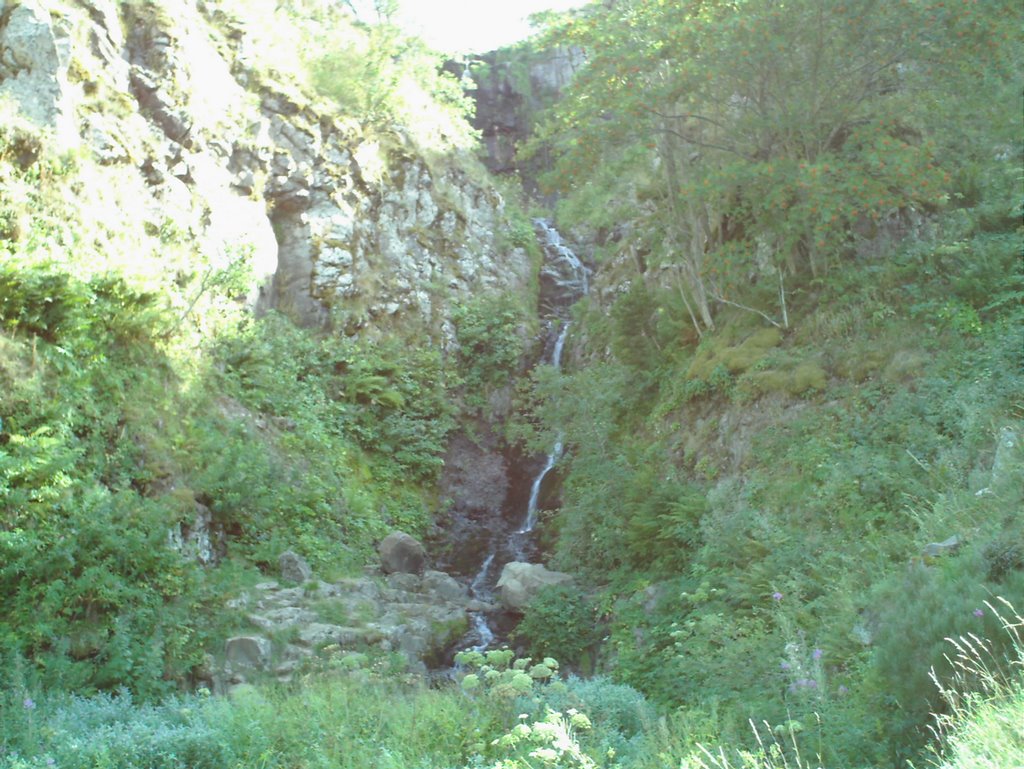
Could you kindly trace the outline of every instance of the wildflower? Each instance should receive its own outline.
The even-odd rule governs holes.
[[[821,659],[823,655],[823,651],[819,648],[814,648],[812,655],[814,660],[816,661]]]
[[[782,597],[783,599],[783,594],[777,591],[772,594],[772,596],[773,600],[777,601],[781,601]]]
[[[36,708],[36,703],[30,698],[25,698],[23,702],[23,707],[27,710],[32,710]]]
[[[838,688],[838,693],[841,695],[846,695],[849,691],[849,689],[844,685],[840,685]]]
[[[984,613],[982,609],[978,608],[976,608],[973,612],[974,616],[979,618],[983,617]]]
[[[780,664],[780,668],[785,671],[790,669],[790,665],[787,661],[782,661]]]

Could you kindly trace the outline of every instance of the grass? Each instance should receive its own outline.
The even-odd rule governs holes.
[[[990,642],[971,634],[948,639],[952,648],[950,662],[955,672],[952,682],[945,684],[933,675],[933,679],[949,708],[948,713],[936,716],[933,731],[937,738],[936,757],[932,764],[940,769],[1019,769],[1024,766],[1024,628],[1024,619],[1005,598],[997,598],[985,605],[998,619],[1005,632],[1012,640],[1015,657],[1006,658],[994,653]]]
[[[453,682],[428,687],[422,679],[406,675],[391,658],[365,659],[358,665],[326,663],[291,686],[240,687],[229,697],[215,698],[202,691],[152,704],[138,704],[125,692],[83,698],[60,693],[41,694],[28,688],[11,663],[0,703],[0,768],[31,769],[55,766],[64,769],[320,769],[516,769],[594,767],[625,769],[811,769],[827,765],[797,737],[807,726],[790,719],[778,725],[750,722],[754,737],[748,749],[716,742],[714,714],[695,710],[659,718],[637,691],[602,679],[535,682],[529,694],[519,697],[485,686],[469,694]],[[927,765],[939,769],[1014,769],[1024,765],[1024,646],[1020,642],[1024,621],[1003,598],[987,604],[1012,640],[1016,655],[999,659],[984,640],[969,634],[949,641],[955,674],[949,682],[935,681],[950,711],[935,717],[936,742]]]

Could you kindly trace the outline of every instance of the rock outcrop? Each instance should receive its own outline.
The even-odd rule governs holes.
[[[278,561],[281,579],[289,582],[302,584],[311,579],[313,575],[312,569],[303,557],[291,550],[287,550],[279,556]]]
[[[426,560],[426,555],[423,546],[414,538],[402,532],[393,532],[383,539],[378,548],[381,561],[381,567],[385,574],[399,573],[404,574],[419,574],[423,572]]]
[[[514,611],[522,611],[541,590],[546,587],[571,583],[574,578],[570,574],[548,570],[544,565],[519,562],[511,562],[505,565],[496,586],[500,600],[505,607]]]
[[[188,558],[205,566],[214,565],[220,561],[226,550],[225,536],[221,527],[214,521],[212,513],[207,506],[193,501],[194,515],[191,520],[179,522],[169,533],[169,545]]]
[[[474,126],[481,132],[488,155],[486,162],[489,170],[495,173],[520,172],[529,189],[540,160],[524,162],[518,155],[519,145],[530,137],[537,112],[553,103],[574,77],[576,70],[583,64],[583,53],[578,49],[561,48],[554,50],[538,52],[501,50],[483,54],[471,71],[476,87],[474,97],[476,104]]]
[[[451,439],[445,456],[441,480],[441,491],[443,496],[450,501],[453,508],[472,517],[492,518],[501,514],[509,489],[508,466],[506,458],[499,448],[498,442],[491,431],[485,431],[484,436],[487,440],[474,440],[464,433],[457,433]]]
[[[442,161],[430,160],[409,133],[398,127],[367,129],[317,96],[275,79],[248,58],[253,29],[210,3],[163,5],[159,2],[114,3],[109,0],[89,0],[52,15],[35,0],[0,3],[0,90],[27,120],[59,138],[61,146],[81,145],[99,167],[89,180],[104,196],[120,194],[142,210],[146,232],[160,239],[179,237],[193,246],[184,270],[206,270],[212,278],[243,263],[252,277],[246,299],[261,311],[277,309],[302,324],[334,327],[351,335],[404,321],[429,331],[439,343],[451,342],[450,310],[457,300],[483,292],[513,290],[528,286],[530,267],[525,251],[509,246],[500,234],[505,222],[503,198],[474,171],[477,163],[468,151],[451,148]]]
[[[29,121],[54,133],[60,147],[65,148],[74,145],[76,133],[68,75],[70,56],[70,41],[68,29],[55,26],[47,9],[35,0],[24,0],[15,4],[5,0],[0,3],[0,98],[11,100]]]
[[[317,582],[315,588],[309,582],[303,587],[286,587],[275,581],[267,581],[228,602],[228,608],[243,614],[253,631],[227,639],[222,665],[211,665],[208,684],[218,691],[262,675],[274,675],[280,680],[289,680],[295,671],[327,652],[399,652],[405,655],[412,670],[421,671],[441,663],[470,627],[470,612],[493,611],[497,608],[471,599],[467,587],[446,573],[427,570],[422,575],[397,572],[382,578],[371,576],[345,579],[331,583]]]

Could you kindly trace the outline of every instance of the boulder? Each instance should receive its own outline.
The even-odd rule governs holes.
[[[260,670],[265,669],[270,662],[272,650],[271,642],[267,639],[260,636],[237,636],[228,639],[225,643],[225,655],[228,666],[233,670],[248,668]]]
[[[508,609],[521,611],[537,594],[544,587],[572,582],[573,578],[570,574],[552,571],[542,565],[520,562],[509,562],[503,569],[496,586],[502,604]]]
[[[395,531],[383,539],[379,546],[379,552],[383,571],[388,574],[395,573],[404,573],[419,574],[423,572],[425,565],[425,552],[423,546],[414,538],[402,532]]]
[[[304,583],[311,579],[313,573],[311,568],[304,558],[291,550],[287,550],[279,556],[279,566],[281,578],[287,582]]]
[[[437,571],[426,571],[422,580],[422,591],[443,601],[466,604],[470,598],[467,586],[459,582],[453,577],[446,573]]]
[[[922,554],[926,559],[930,559],[948,555],[955,555],[961,547],[961,540],[955,535],[941,542],[927,544],[922,550]]]
[[[325,645],[331,643],[337,643],[340,635],[342,634],[343,628],[334,624],[314,622],[304,627],[299,631],[297,643],[302,646],[311,647],[316,647]]]

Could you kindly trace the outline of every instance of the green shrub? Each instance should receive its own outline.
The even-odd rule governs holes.
[[[564,710],[574,706],[587,713],[597,728],[614,732],[628,738],[638,735],[651,726],[656,719],[656,711],[641,693],[632,687],[599,675],[592,678],[569,676],[566,680],[566,691],[561,702],[549,696],[550,705],[558,710]]]
[[[147,696],[166,691],[181,682],[200,657],[195,629],[195,568],[167,546],[168,516],[164,509],[127,491],[114,495],[101,491],[62,500],[41,519],[20,521],[20,526],[0,532],[0,586],[7,597],[0,612],[0,634],[8,649],[30,656],[43,670],[43,683],[75,689],[110,689],[126,685]]]
[[[622,493],[621,515],[626,524],[622,528],[622,542],[630,565],[636,570],[648,573],[680,573],[701,543],[700,521],[707,507],[702,490],[673,478],[657,478],[662,471],[653,461],[649,463],[641,462]]]
[[[871,605],[877,628],[870,681],[882,698],[886,712],[886,741],[895,759],[912,756],[924,741],[931,713],[942,712],[943,704],[932,678],[932,670],[939,680],[948,680],[953,673],[947,639],[972,634],[992,644],[991,663],[1013,659],[1012,639],[1004,633],[999,619],[985,603],[991,594],[1020,595],[1024,587],[1024,572],[1014,571],[1006,575],[1001,583],[985,583],[985,559],[976,547],[969,547],[961,554],[942,559],[932,567],[919,565],[882,583],[875,592]],[[907,665],[908,658],[916,661],[914,665]]]
[[[487,295],[456,307],[452,314],[458,344],[457,361],[469,405],[479,408],[483,405],[486,392],[490,389],[507,383],[510,376],[517,371],[524,349],[525,318],[522,310],[508,295]]]
[[[555,657],[570,665],[577,665],[585,653],[595,645],[599,638],[594,608],[583,595],[573,588],[562,585],[544,587],[526,608],[523,618],[514,631],[514,639],[525,644],[531,655],[542,657]]]

